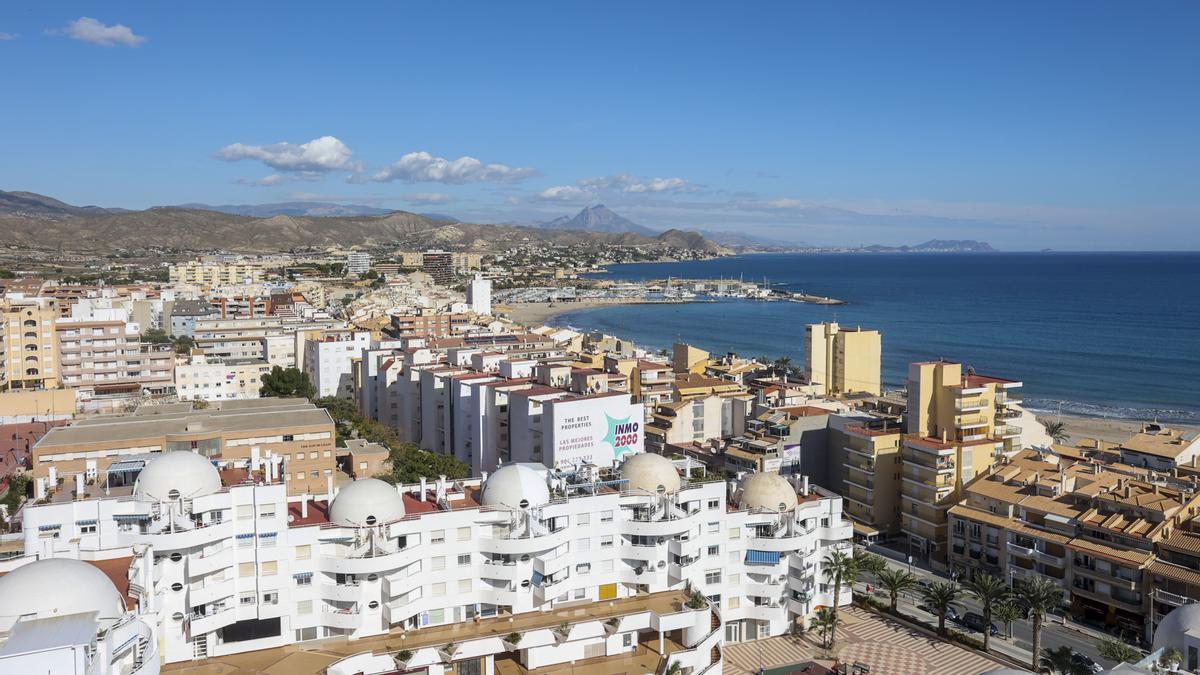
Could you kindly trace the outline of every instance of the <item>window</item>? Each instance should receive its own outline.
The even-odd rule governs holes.
[[[311,586],[312,582],[312,576],[308,574],[303,575],[295,577],[296,584],[298,587],[307,586]]]
[[[457,540],[461,542],[468,541],[471,539],[471,527],[460,527],[457,531]]]
[[[261,563],[261,572],[262,576],[274,576],[277,572],[277,561],[265,561]]]
[[[296,603],[296,613],[299,615],[304,615],[311,614],[313,609],[313,600],[305,600]]]
[[[462,554],[457,557],[457,562],[458,566],[467,566],[471,564],[471,554]]]
[[[471,592],[472,588],[472,579],[468,578],[459,581],[458,586],[458,591],[461,593],[467,593]]]
[[[283,442],[292,442],[294,438],[295,437],[291,434],[284,434],[282,437]]]
[[[239,505],[237,508],[237,519],[252,519],[254,516],[254,505]]]
[[[719,584],[721,581],[721,570],[712,570],[705,573],[705,584]]]
[[[575,545],[575,552],[585,552],[590,550],[590,539],[585,538],[576,540]]]
[[[613,546],[613,535],[603,535],[600,540],[600,548],[608,548]]]
[[[613,511],[609,510],[601,512],[600,517],[600,522],[605,523],[612,522],[613,518]]]
[[[311,558],[311,545],[295,546],[295,559],[300,560],[306,560]]]
[[[440,571],[445,569],[445,557],[439,556],[431,558],[431,571]]]
[[[740,528],[736,527],[732,527],[729,529],[728,538],[731,539],[740,539]]]
[[[576,565],[575,570],[576,574],[583,575],[589,574],[591,566],[590,563],[581,563]]]
[[[627,648],[632,647],[633,633],[627,632],[623,634],[623,646]]]
[[[585,513],[577,515],[577,525],[584,526],[590,524],[590,514]]]
[[[97,531],[97,526],[94,522],[89,524],[79,526],[79,532],[81,535],[88,534],[95,534]]]
[[[740,606],[740,597],[735,596],[727,598],[726,603],[728,609],[738,609]]]
[[[242,578],[253,577],[255,573],[255,566],[253,562],[246,562],[244,563],[239,563],[238,572],[238,576]]]
[[[715,510],[720,508],[720,499],[710,499],[707,503],[707,508],[710,510]]]
[[[707,533],[717,533],[719,530],[719,522],[711,522],[707,524]]]
[[[431,532],[431,539],[430,543],[434,545],[441,544],[445,543],[445,530],[436,530]]]
[[[262,604],[267,605],[274,605],[278,604],[278,591],[272,591],[263,594],[262,599]]]
[[[319,453],[315,451],[309,453],[309,459],[313,459],[314,460],[319,458]]]
[[[707,546],[707,556],[715,556],[719,555],[720,548],[719,545]]]
[[[431,595],[434,597],[441,597],[445,595],[446,591],[446,584],[442,582],[432,584],[431,589]]]
[[[251,605],[255,605],[256,599],[255,595],[252,591],[247,593],[242,593],[239,598],[240,604],[244,606]]]

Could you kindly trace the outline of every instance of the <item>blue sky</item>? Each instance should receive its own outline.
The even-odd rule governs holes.
[[[134,208],[190,202],[255,204],[304,198],[444,213],[482,222],[538,222],[600,202],[644,225],[736,231],[814,244],[915,243],[930,238],[977,238],[1006,249],[1200,249],[1200,3],[800,3],[309,3],[9,2],[0,5],[0,63],[6,100],[0,106],[0,189],[36,191],[74,203]]]

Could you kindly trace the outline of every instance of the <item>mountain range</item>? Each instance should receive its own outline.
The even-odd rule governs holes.
[[[572,217],[563,216],[540,224],[536,226],[543,229],[572,230],[612,233],[631,233],[652,236],[657,233],[649,228],[638,224],[617,214],[602,204],[598,204],[583,209]]]
[[[626,232],[596,232],[454,222],[401,211],[372,215],[321,216],[281,214],[263,217],[196,208],[156,207],[144,210],[109,209],[93,206],[75,206],[33,192],[0,192],[0,245],[15,245],[103,254],[121,251],[169,250],[188,251],[248,251],[267,252],[338,246],[433,248],[442,247],[482,252],[506,249],[514,244],[539,242],[558,245],[671,247],[713,253],[723,252],[721,247],[695,232],[672,230],[648,235]]]

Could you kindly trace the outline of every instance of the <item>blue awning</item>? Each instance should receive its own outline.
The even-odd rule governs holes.
[[[259,536],[261,538],[272,538],[277,536],[277,533],[273,532],[270,532],[266,533],[260,533]]]
[[[747,550],[745,564],[770,565],[775,565],[779,563],[781,559],[781,553],[777,552],[754,550]]]
[[[149,520],[152,516],[149,514],[114,514],[112,519],[117,520],[132,521]]]
[[[309,579],[313,577],[313,572],[302,572],[293,574],[294,579],[298,580]]]
[[[41,531],[49,531],[61,529],[61,524],[47,524],[45,525],[40,525],[38,529]]]
[[[136,460],[128,460],[118,461],[110,464],[106,471],[108,473],[139,471],[144,468],[146,461],[141,459]]]
[[[80,526],[93,525],[97,524],[97,519],[86,519],[84,520],[80,520],[76,521],[76,525]]]
[[[248,539],[253,539],[256,535],[253,533],[239,533],[235,535],[237,539],[241,540]]]
[[[541,585],[544,580],[544,574],[534,571],[532,576],[532,580],[531,580],[534,585]]]

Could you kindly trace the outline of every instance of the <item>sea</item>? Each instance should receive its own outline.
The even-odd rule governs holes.
[[[731,278],[768,283],[778,289],[834,297],[848,304],[836,306],[729,299],[673,305],[627,305],[577,310],[555,316],[552,324],[619,335],[649,349],[667,349],[681,340],[717,354],[788,356],[797,367],[803,365],[805,325],[825,321],[877,329],[882,333],[883,378],[887,387],[901,388],[909,362],[941,358],[962,362],[979,372],[1023,381],[1027,407],[1037,411],[1125,419],[1158,419],[1164,422],[1200,424],[1200,252],[1094,253],[1019,253],[919,254],[907,253],[756,254],[699,261],[615,265],[599,276],[612,279]]]

